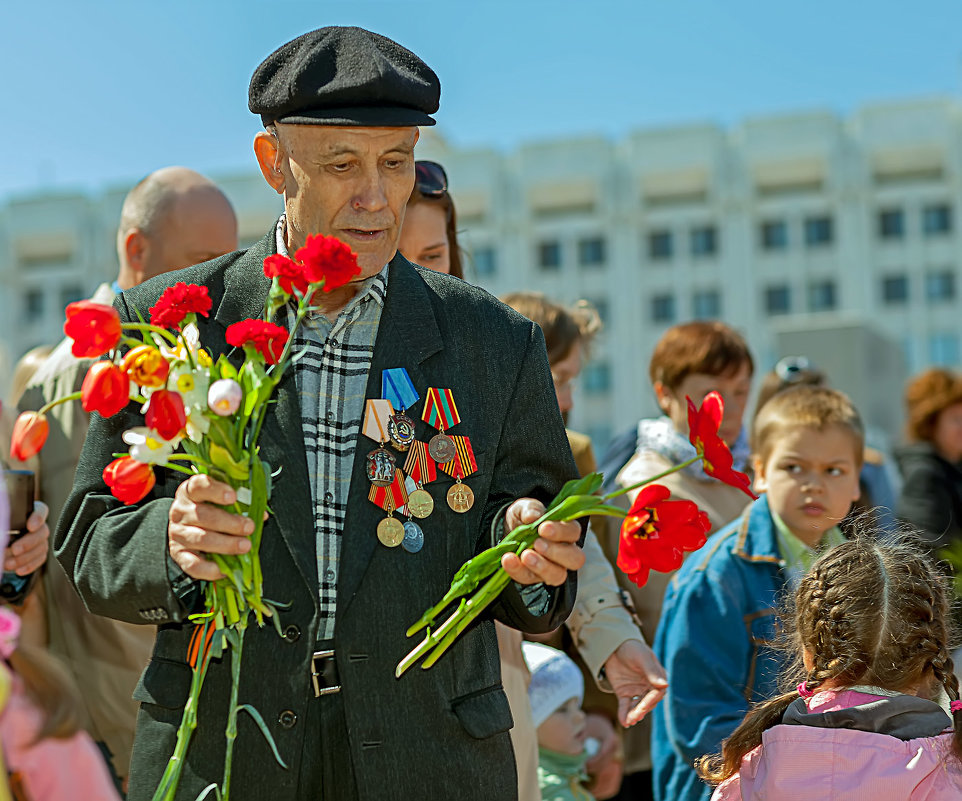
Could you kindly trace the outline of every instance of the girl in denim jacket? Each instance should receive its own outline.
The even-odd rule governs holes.
[[[795,689],[754,707],[723,746],[722,755],[702,759],[697,767],[702,777],[718,786],[712,800],[775,799],[786,801],[827,797],[838,801],[945,801],[962,798],[962,700],[950,653],[949,613],[951,592],[948,581],[916,544],[907,540],[877,542],[864,535],[831,550],[814,564],[795,595],[794,632],[789,636],[797,657],[792,681],[803,679]]]

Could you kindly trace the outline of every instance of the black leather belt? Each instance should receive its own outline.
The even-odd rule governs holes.
[[[314,652],[311,661],[311,679],[315,697],[339,693],[341,688],[333,649]]]

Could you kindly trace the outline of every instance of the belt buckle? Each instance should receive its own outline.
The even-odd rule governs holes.
[[[319,697],[337,693],[341,691],[341,685],[329,687],[321,685],[322,671],[318,662],[328,659],[333,659],[335,651],[333,649],[314,652],[311,659],[311,679],[315,697]]]

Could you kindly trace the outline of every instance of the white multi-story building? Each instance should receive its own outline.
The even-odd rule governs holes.
[[[581,380],[572,425],[593,435],[599,448],[613,434],[654,409],[646,369],[652,346],[668,325],[694,318],[721,318],[742,330],[752,347],[760,370],[768,369],[786,347],[814,349],[805,354],[828,369],[834,384],[852,393],[870,421],[895,433],[904,373],[931,364],[959,364],[962,356],[959,271],[962,266],[958,214],[962,204],[962,105],[948,99],[869,106],[846,118],[820,112],[751,119],[729,130],[709,124],[639,131],[618,142],[593,137],[526,144],[514,153],[451,148],[429,131],[419,146],[419,158],[437,158],[447,168],[469,259],[468,277],[496,294],[530,288],[566,302],[585,297],[596,304],[607,327]],[[94,197],[49,195],[9,201],[0,207],[0,282],[9,310],[0,324],[0,338],[13,361],[34,344],[57,339],[63,305],[116,272],[113,238],[123,190]],[[219,179],[238,210],[244,245],[265,233],[280,204],[253,169],[250,174]]]

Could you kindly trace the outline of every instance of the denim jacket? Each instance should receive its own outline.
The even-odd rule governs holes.
[[[777,676],[785,661],[772,646],[776,629],[776,613],[788,585],[766,496],[762,496],[747,509],[745,515],[711,536],[703,548],[689,557],[669,585],[655,642],[655,652],[667,671],[670,683],[664,700],[653,712],[652,757],[655,801],[708,801],[713,790],[698,777],[691,765],[701,756],[720,752],[721,741],[733,732],[752,703],[776,694]]]

